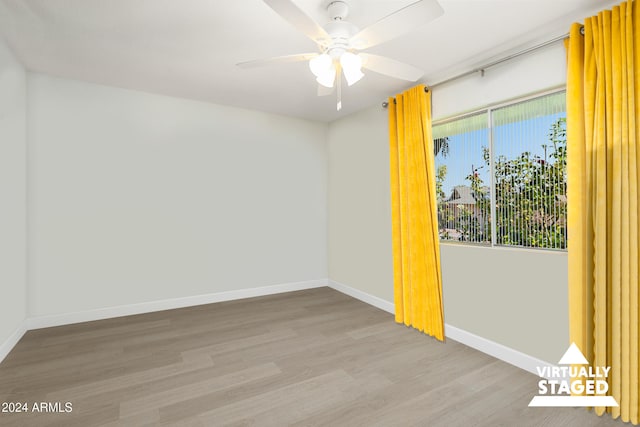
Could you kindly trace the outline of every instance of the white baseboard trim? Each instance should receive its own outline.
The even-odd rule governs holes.
[[[490,340],[445,323],[445,336],[448,338],[480,351],[493,357],[534,374],[538,375],[537,367],[554,366],[554,365]]]
[[[349,286],[330,279],[328,281],[328,286],[333,289],[350,296],[389,313],[394,314],[395,308],[393,303]]]
[[[508,347],[445,323],[445,336],[448,338],[475,349],[510,364],[534,374],[538,375],[537,367],[554,366],[554,365]],[[329,287],[366,303],[393,314],[395,313],[395,308],[393,303],[372,295],[339,282],[329,279]]]
[[[5,341],[4,343],[0,344],[0,363],[2,362],[20,340],[24,335],[27,331],[26,325],[24,320],[15,330]]]
[[[117,306],[85,311],[33,317],[26,319],[25,324],[27,330],[38,329],[112,318],[200,305],[233,300],[249,298],[327,286],[328,279],[313,280],[236,290],[200,295]]]

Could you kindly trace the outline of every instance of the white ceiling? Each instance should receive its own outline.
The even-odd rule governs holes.
[[[96,83],[259,110],[322,121],[330,121],[377,103],[413,84],[365,71],[365,78],[343,91],[343,110],[336,112],[335,97],[316,97],[316,81],[304,62],[278,65],[252,69],[239,69],[235,63],[272,56],[316,51],[315,44],[297,31],[260,0],[0,0],[0,33],[29,70]],[[566,33],[570,24],[618,2],[595,0],[512,0],[507,1],[461,0],[439,0],[445,15],[404,36],[368,50],[424,69],[423,83],[432,84],[491,59]],[[350,0],[351,10],[347,20],[363,28],[415,0]],[[328,19],[323,8],[327,0],[294,0],[298,6],[323,25]]]

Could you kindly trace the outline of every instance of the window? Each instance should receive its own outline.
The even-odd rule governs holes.
[[[565,92],[561,91],[508,105],[488,109],[461,117],[435,123],[433,127],[434,149],[436,156],[436,187],[438,199],[438,216],[441,241],[460,241],[481,244],[553,249],[566,249],[566,131]]]

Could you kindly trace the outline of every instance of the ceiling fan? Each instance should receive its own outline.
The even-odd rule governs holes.
[[[304,12],[291,0],[262,0],[283,18],[315,42],[318,46],[319,52],[289,55],[238,63],[239,67],[247,68],[279,63],[309,61],[309,67],[318,82],[318,96],[330,95],[337,86],[337,110],[341,110],[341,78],[343,73],[348,86],[353,85],[363,77],[362,67],[381,74],[408,81],[416,81],[423,75],[423,71],[413,66],[389,58],[360,51],[398,37],[443,14],[443,10],[437,0],[419,0],[385,17],[373,24],[361,30],[345,20],[349,11],[348,0],[327,1],[327,10],[330,20],[322,27]]]

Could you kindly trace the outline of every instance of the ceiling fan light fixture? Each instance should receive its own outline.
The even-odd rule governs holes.
[[[274,11],[313,41],[314,41],[321,53],[296,54],[240,63],[239,66],[246,68],[273,63],[282,63],[306,61],[318,84],[317,93],[320,97],[333,92],[332,88],[337,87],[337,110],[342,109],[341,94],[343,74],[349,87],[364,77],[362,70],[363,66],[369,70],[398,79],[415,82],[424,74],[423,70],[383,56],[359,52],[393,39],[414,30],[419,26],[436,18],[445,12],[436,0],[414,0],[409,5],[398,9],[374,23],[361,30],[355,25],[345,20],[349,13],[350,0],[323,0],[322,4],[329,14],[330,21],[322,26],[296,5],[297,0],[262,0]]]
[[[359,81],[364,75],[361,70],[362,65],[362,61],[361,57],[357,55],[350,52],[346,52],[341,55],[340,59],[340,63],[349,87]]]
[[[315,76],[319,78],[327,73],[332,68],[333,62],[332,58],[326,53],[324,53],[312,58],[309,62],[309,67],[311,71]]]
[[[321,75],[317,76],[316,80],[319,84],[328,88],[332,88],[334,84],[336,76],[336,70],[334,66],[332,66]]]

